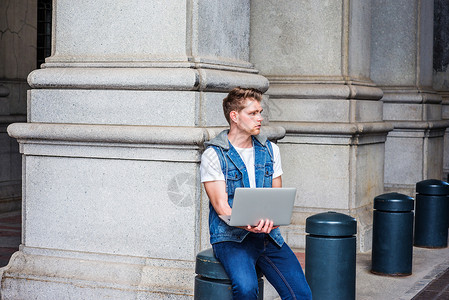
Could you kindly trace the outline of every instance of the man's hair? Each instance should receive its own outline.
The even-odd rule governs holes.
[[[230,112],[233,111],[239,112],[245,108],[244,103],[246,99],[252,98],[259,102],[262,100],[262,92],[256,89],[252,88],[245,88],[237,87],[232,90],[229,93],[223,100],[223,111],[226,119],[229,124],[231,124],[230,119]]]

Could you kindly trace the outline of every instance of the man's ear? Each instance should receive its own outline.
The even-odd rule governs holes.
[[[236,111],[231,111],[230,113],[230,117],[231,121],[236,122],[237,122],[238,114]]]

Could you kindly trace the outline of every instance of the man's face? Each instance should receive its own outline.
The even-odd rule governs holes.
[[[261,105],[259,101],[258,101],[253,98],[248,98],[244,103],[245,108],[239,112],[231,111],[231,118],[234,122],[237,127],[242,131],[247,133],[251,135],[256,135],[260,133],[261,123],[263,119],[261,115],[263,110]]]

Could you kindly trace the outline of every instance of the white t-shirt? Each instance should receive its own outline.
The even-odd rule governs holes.
[[[201,176],[201,182],[216,181],[218,180],[225,181],[224,174],[223,174],[218,156],[216,152],[213,148],[209,147],[203,154],[201,158],[201,164],[200,168]],[[246,166],[250,183],[250,188],[256,187],[255,180],[254,155],[254,148],[240,148],[233,146],[239,154]],[[282,175],[283,173],[281,165],[281,160],[279,148],[275,143],[271,143],[273,150],[273,154],[274,162],[273,167],[274,171],[273,175],[273,179]]]

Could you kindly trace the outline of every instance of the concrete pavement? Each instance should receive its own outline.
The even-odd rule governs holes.
[[[394,299],[407,300],[411,299],[424,289],[428,284],[436,279],[449,268],[449,248],[436,249],[432,249],[413,247],[413,256],[412,275],[404,277],[394,277],[374,275],[370,272],[371,264],[371,253],[361,253],[357,254],[357,263],[356,270],[357,274],[356,281],[356,297],[360,300],[379,300]],[[421,298],[424,299],[449,299],[449,298]],[[445,287],[449,285],[449,280],[444,283]]]

